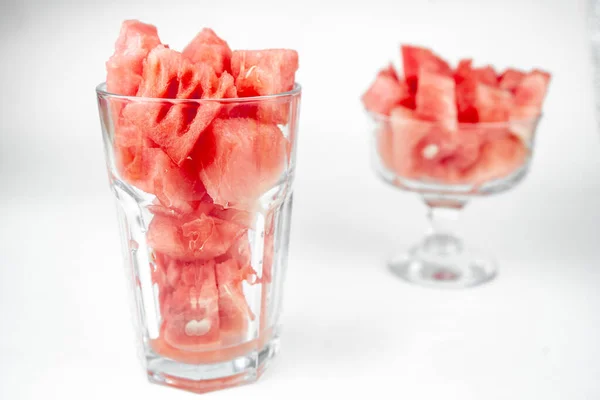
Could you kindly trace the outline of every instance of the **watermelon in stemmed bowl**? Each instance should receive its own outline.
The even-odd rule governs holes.
[[[391,65],[380,70],[368,89],[361,98],[372,126],[372,157],[377,175],[394,187],[417,193],[421,196],[428,207],[431,229],[424,239],[410,250],[394,256],[388,264],[394,273],[411,282],[428,286],[454,288],[474,286],[490,280],[496,276],[497,267],[493,258],[481,252],[469,249],[455,234],[451,227],[459,212],[471,198],[505,191],[513,187],[526,176],[532,155],[536,130],[542,115],[542,107],[550,80],[550,73],[537,69],[526,71],[510,68],[498,73],[491,65],[475,66],[472,59],[464,59],[452,66],[428,48],[409,45],[401,45],[401,72]]]
[[[136,20],[124,21],[113,54],[107,62],[107,80],[96,88],[110,184],[116,197],[127,274],[133,299],[133,315],[146,371],[151,381],[197,392],[203,392],[251,382],[259,377],[278,348],[279,314],[282,278],[285,271],[291,207],[301,89],[294,76],[299,66],[297,52],[289,49],[231,50],[228,43],[206,27],[180,52],[161,42],[155,27]]]

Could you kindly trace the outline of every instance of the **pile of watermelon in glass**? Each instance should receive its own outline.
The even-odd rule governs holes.
[[[196,391],[212,390],[255,380],[276,351],[283,276],[286,263],[300,89],[294,81],[299,59],[296,51],[283,49],[234,51],[210,29],[203,29],[181,53],[161,43],[154,26],[131,20],[123,23],[114,53],[107,63],[107,80],[97,90],[111,185],[117,198],[128,274],[133,295],[134,312],[145,366],[152,381]]]
[[[427,204],[432,225],[430,232],[423,241],[408,251],[393,257],[388,264],[394,272],[409,281],[429,286],[456,287],[473,286],[489,280],[496,275],[496,265],[490,257],[466,248],[453,232],[451,225],[457,213],[472,196],[496,193],[511,188],[525,176],[533,148],[535,131],[541,116],[543,103],[551,75],[538,69],[526,72],[510,68],[498,74],[492,66],[475,67],[471,59],[462,59],[455,68],[427,48],[403,45],[401,49],[403,74],[398,73],[392,63],[381,71],[361,99],[374,124],[373,157],[378,175],[385,181],[399,188],[419,193]]]

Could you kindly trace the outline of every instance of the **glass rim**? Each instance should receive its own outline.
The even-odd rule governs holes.
[[[497,128],[506,127],[515,124],[534,124],[539,122],[543,115],[543,112],[530,117],[505,121],[491,122],[477,122],[473,123],[461,122],[457,122],[457,127],[462,128],[492,128],[496,127]],[[373,112],[367,110],[368,116],[369,114],[375,121],[380,122],[405,121],[410,119],[408,118],[393,118],[390,116]],[[432,121],[419,119],[410,120],[415,121],[420,124],[430,126],[439,126],[440,121]]]
[[[102,82],[96,86],[97,96],[113,99],[125,100],[135,102],[180,103],[238,103],[261,102],[272,100],[295,97],[301,94],[302,87],[299,83],[295,82],[293,87],[290,91],[269,95],[229,98],[213,98],[191,99],[178,99],[153,97],[131,96],[113,93],[106,90],[106,82]]]

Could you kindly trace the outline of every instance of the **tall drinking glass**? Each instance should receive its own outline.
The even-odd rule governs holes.
[[[197,392],[204,392],[256,381],[278,350],[279,320],[288,249],[301,89],[298,84],[289,92],[268,96],[226,99],[177,100],[122,96],[107,92],[104,83],[96,88],[110,186],[116,198],[125,268],[141,358],[150,381]]]

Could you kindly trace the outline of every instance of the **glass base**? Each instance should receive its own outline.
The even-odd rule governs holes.
[[[163,385],[197,393],[204,393],[233,387],[255,382],[264,372],[279,350],[279,337],[274,337],[259,350],[249,352],[236,358],[221,362],[206,364],[189,364],[163,357],[152,352],[146,356],[148,380],[152,383]]]
[[[447,235],[437,234],[426,237],[424,241],[407,252],[394,257],[387,263],[393,273],[409,282],[424,286],[442,288],[457,289],[476,286],[491,280],[497,275],[497,265],[491,257],[479,252],[466,249],[457,238]]]

